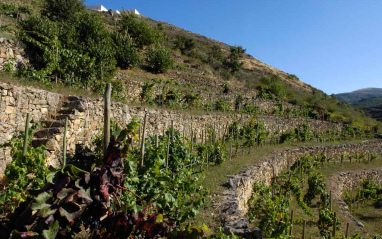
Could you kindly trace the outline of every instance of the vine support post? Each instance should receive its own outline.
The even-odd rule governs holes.
[[[334,221],[332,233],[332,237],[335,238],[336,234],[336,230],[337,218],[337,214],[338,213],[334,212]]]
[[[348,222],[347,221],[346,229],[345,238],[348,238],[349,227],[350,223]]]
[[[193,150],[194,133],[193,126],[191,123],[191,130],[190,135],[191,133],[190,137],[191,136],[190,140],[191,142],[190,154],[192,154]]]
[[[155,145],[157,149],[159,145],[159,139],[157,133],[155,136]]]
[[[29,135],[29,128],[30,118],[30,114],[28,113],[27,112],[25,127],[24,139],[23,150],[23,155],[22,153],[23,158],[25,158],[27,150],[27,146]]]
[[[107,150],[110,142],[110,124],[111,104],[111,83],[108,83],[106,86],[104,98],[104,145],[103,150],[104,158],[106,161],[108,154]]]
[[[332,210],[332,191],[330,191],[329,202],[329,206],[331,212]]]
[[[290,217],[291,223],[289,231],[289,237],[292,238],[293,223],[293,220],[294,210],[291,210],[291,214]]]
[[[68,117],[66,117],[65,120],[64,136],[63,137],[63,167],[65,167],[67,162],[66,162],[67,146],[67,142],[66,138],[67,134],[68,121]]]
[[[144,161],[145,147],[145,137],[146,129],[147,117],[147,113],[145,113],[144,120],[143,128],[142,131],[141,148],[141,153],[140,151],[141,155],[140,166],[142,169]]]
[[[303,225],[303,229],[302,238],[305,239],[306,237],[305,238],[306,231],[306,225],[307,221],[305,219]]]
[[[175,121],[171,120],[171,142],[173,145],[174,141],[174,122]]]
[[[169,160],[169,156],[170,142],[170,138],[168,135],[167,139],[167,143],[166,154],[166,163],[165,161],[166,165],[166,171],[168,168]]]

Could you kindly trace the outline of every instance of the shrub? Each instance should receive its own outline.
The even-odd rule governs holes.
[[[117,66],[121,67],[123,69],[128,69],[137,65],[140,63],[140,56],[132,38],[126,33],[117,33],[114,37],[113,36],[116,47],[116,54]]]
[[[230,52],[230,54],[227,59],[223,62],[223,66],[231,71],[232,75],[233,74],[239,71],[242,67],[243,63],[239,61],[241,57],[242,57],[246,50],[243,47],[239,46],[234,46],[236,47],[231,47]]]
[[[151,45],[155,43],[159,44],[164,42],[165,37],[163,31],[151,27],[148,23],[144,22],[139,19],[133,14],[123,14],[119,24],[120,28],[118,31],[127,33],[134,41],[137,46],[141,48]]]
[[[85,7],[83,1],[79,0],[45,0],[44,3],[43,15],[48,16],[48,18],[54,21],[65,21],[73,18],[76,14],[85,10]]]
[[[154,73],[165,73],[168,69],[172,68],[174,64],[174,60],[172,59],[170,51],[163,46],[160,45],[156,46],[150,47],[146,55],[146,62],[148,69]]]
[[[174,43],[176,48],[180,50],[183,55],[187,54],[192,51],[196,47],[196,43],[195,40],[189,37],[182,35],[177,35],[175,40]]]

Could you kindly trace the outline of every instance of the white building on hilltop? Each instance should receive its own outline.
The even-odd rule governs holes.
[[[98,11],[101,12],[108,12],[108,8],[107,10],[103,5],[94,5],[90,6],[85,6],[88,8],[86,9]]]
[[[129,13],[135,14],[136,15],[140,15],[140,14],[137,9],[126,9],[128,10],[123,10]]]
[[[90,5],[92,6],[87,6],[85,7],[89,10],[92,10],[100,12],[108,12],[109,10],[105,7],[102,5]],[[139,11],[136,9],[126,9],[119,11],[120,10],[115,10],[115,13],[119,15],[120,14],[122,13],[120,12],[132,13],[130,14],[140,15]]]

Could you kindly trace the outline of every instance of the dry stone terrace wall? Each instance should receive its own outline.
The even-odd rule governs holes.
[[[189,81],[186,79],[176,78],[177,87],[173,84],[169,86],[162,84],[156,84],[153,89],[153,96],[157,95],[162,94],[164,86],[174,88],[182,88],[187,89],[188,92],[191,87],[192,91],[196,91],[199,93],[202,100],[201,103],[204,104],[217,101],[222,98],[230,102],[232,108],[236,99],[238,92],[242,93],[247,90],[248,92],[244,92],[243,97],[247,101],[252,103],[252,105],[259,107],[260,110],[264,112],[272,112],[278,108],[277,102],[269,99],[256,98],[256,91],[249,91],[248,88],[236,88],[230,87],[230,93],[226,94],[220,93],[221,94],[215,92],[222,92],[223,86],[224,84],[215,82],[215,84],[211,84],[208,80],[204,79],[203,81],[197,82]],[[115,78],[118,80],[124,80],[126,85],[126,89],[128,96],[128,101],[133,102],[139,102],[140,94],[142,91],[143,80],[133,79],[126,79],[127,76],[122,73],[117,73]],[[299,111],[300,107],[291,104],[287,102],[283,102],[284,109],[293,108]],[[192,86],[188,85],[192,82]]]
[[[27,65],[28,61],[25,53],[24,52],[23,48],[20,47],[12,40],[4,38],[0,38],[0,70],[4,70],[4,65],[10,62],[14,63],[13,64],[13,68],[15,69],[20,68],[23,66]]]
[[[36,122],[40,121],[42,119],[50,118],[50,116],[54,114],[59,107],[62,96],[58,94],[32,88],[12,86],[11,84],[1,83],[0,81],[0,145],[10,140],[15,134],[18,131],[24,130],[26,114],[30,113],[32,119]],[[0,175],[5,169],[6,163],[11,162],[10,152],[10,148],[0,148]]]
[[[340,208],[355,225],[363,232],[367,232],[363,227],[365,226],[353,216],[349,211],[349,207],[343,199],[343,193],[346,191],[354,191],[362,187],[363,180],[370,180],[379,184],[382,183],[382,168],[374,168],[376,169],[363,170],[346,172],[336,173],[326,180],[327,184],[327,187],[332,193],[334,201],[335,199],[338,203]]]
[[[8,141],[14,136],[16,132],[24,130],[26,114],[30,113],[33,122],[39,122],[43,120],[54,120],[62,109],[63,103],[67,101],[68,97],[63,95],[28,87],[15,86],[8,83],[0,83],[0,144]],[[129,123],[132,118],[138,118],[142,121],[146,111],[148,115],[147,135],[160,134],[166,128],[168,128],[173,120],[175,129],[190,135],[190,129],[192,124],[195,131],[197,140],[200,139],[202,130],[205,125],[211,125],[216,124],[217,132],[221,134],[223,129],[234,121],[240,119],[243,124],[252,117],[248,115],[238,115],[232,116],[215,114],[195,115],[166,110],[160,110],[146,109],[142,107],[132,107],[125,104],[114,102],[112,105],[112,116],[116,122],[122,125]],[[75,109],[69,116],[69,125],[67,138],[69,152],[74,151],[76,143],[81,143],[89,144],[95,136],[101,133],[103,122],[103,99],[93,99],[82,97],[76,97],[80,103],[81,112]],[[307,121],[312,125],[310,130],[321,131],[325,131],[329,129],[340,129],[342,125],[306,119],[290,119],[271,116],[260,116],[259,120],[265,123],[267,129],[272,131],[279,129],[286,130],[294,127],[303,122]],[[9,149],[0,149],[0,175],[4,171],[6,163],[11,161]],[[54,136],[51,151],[58,155],[62,142],[63,134],[58,134]],[[52,154],[53,161],[48,161],[49,164],[55,165],[58,163],[57,158]]]
[[[316,155],[322,153],[329,157],[340,160],[341,153],[345,152],[349,154],[362,153],[367,153],[382,154],[382,140],[377,141],[366,141],[361,143],[345,144],[320,147],[301,147],[290,149],[282,150],[271,155],[261,162],[258,163],[234,176],[230,176],[228,181],[229,189],[223,193],[223,203],[220,207],[222,212],[223,221],[230,222],[241,220],[243,220],[243,216],[247,211],[247,202],[250,198],[252,194],[253,184],[263,182],[269,186],[273,177],[280,175],[284,171],[288,169],[298,158],[306,154]]]

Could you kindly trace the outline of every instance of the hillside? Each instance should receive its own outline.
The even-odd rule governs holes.
[[[243,46],[231,46],[177,27],[167,23],[156,21],[145,16],[121,15],[88,11],[71,3],[62,8],[45,9],[43,0],[22,0],[16,1],[4,0],[0,5],[0,13],[4,17],[1,33],[4,38],[16,41],[15,45],[23,47],[30,64],[21,63],[9,56],[3,60],[3,64],[11,63],[15,66],[21,67],[22,71],[12,72],[16,76],[51,89],[64,87],[77,88],[76,92],[83,94],[90,92],[100,94],[106,82],[113,83],[113,98],[121,102],[164,107],[179,110],[233,112],[255,114],[278,114],[336,121],[354,124],[358,126],[366,125],[374,127],[377,123],[364,116],[363,112],[348,106],[299,80],[297,76],[272,67],[247,54]]]
[[[382,231],[375,227],[382,217],[381,213],[367,213],[380,208],[382,193],[380,168],[382,163],[382,124],[369,117],[362,111],[299,80],[297,76],[275,68],[247,54],[244,46],[232,46],[144,16],[125,13],[120,15],[86,10],[82,0],[0,0],[0,209],[0,238],[196,238],[200,239],[281,238],[298,238],[341,237],[350,225],[349,235],[354,238],[376,236]],[[354,209],[363,217],[353,218]],[[367,220],[369,215],[375,215],[373,220]]]
[[[337,94],[336,97],[340,100],[345,102],[355,107],[360,108],[365,112],[371,117],[379,121],[382,121],[382,112],[381,114],[382,106],[382,88],[364,88],[366,89],[361,89],[353,92]]]
[[[340,100],[352,105],[355,107],[366,107],[375,106],[382,103],[382,88],[364,88],[366,89],[362,89],[347,93],[344,93],[336,94],[336,97]]]

